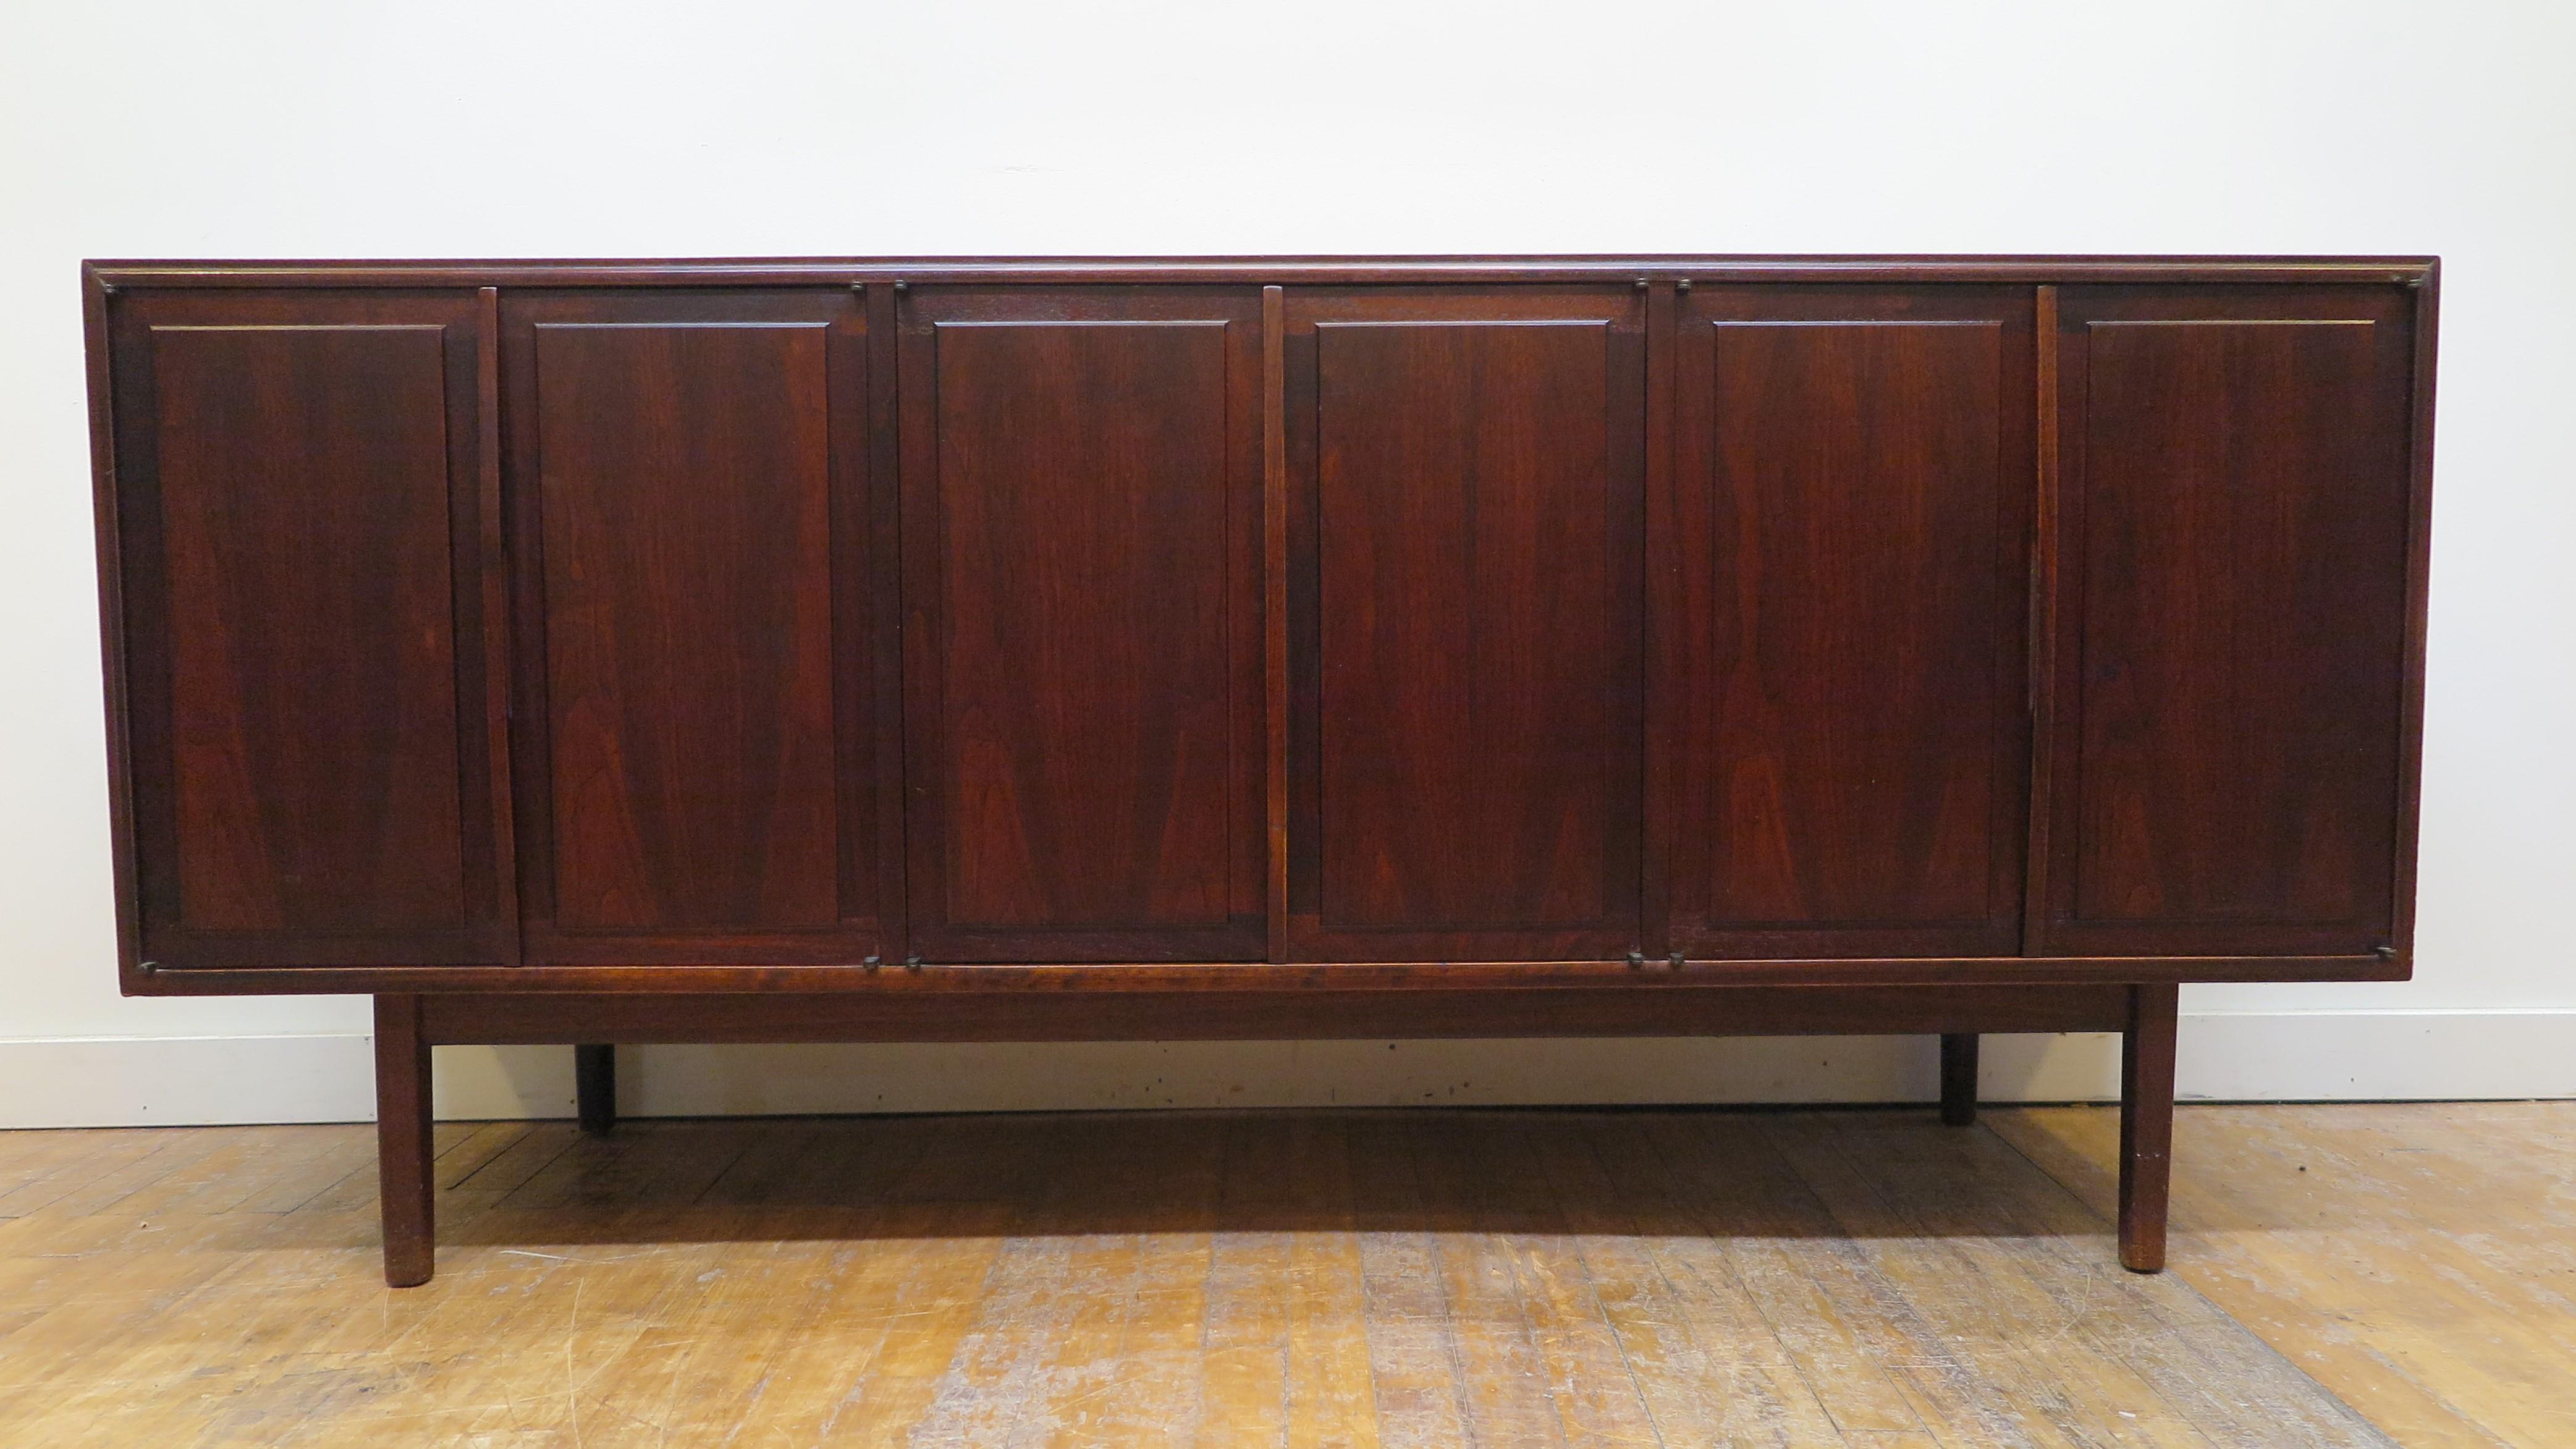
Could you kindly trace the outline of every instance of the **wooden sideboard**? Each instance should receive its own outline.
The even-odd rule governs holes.
[[[435,1042],[579,1045],[586,1123],[610,1121],[608,1042],[1166,1039],[1939,1032],[1945,1116],[1973,1111],[1977,1032],[2092,1030],[2125,1034],[2121,1259],[2161,1265],[2178,982],[2406,978],[2411,961],[2437,265],[2431,259],[1571,258],[88,263],[85,275],[122,985],[129,993],[372,992],[388,1281],[420,1283],[433,1269],[427,1049]]]

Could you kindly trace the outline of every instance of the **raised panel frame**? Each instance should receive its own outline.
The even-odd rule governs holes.
[[[900,734],[893,691],[896,589],[890,482],[875,458],[868,297],[852,288],[533,290],[504,294],[501,316],[516,665],[513,745],[517,776],[526,961],[537,966],[860,964],[896,950],[901,938]],[[583,926],[558,919],[556,791],[549,678],[547,521],[540,433],[539,337],[548,328],[719,329],[815,329],[824,339],[827,612],[833,850],[830,872],[835,920],[792,927],[751,924]]]
[[[1281,462],[1285,520],[1285,960],[1295,962],[1387,961],[1623,960],[1640,951],[1643,937],[1644,605],[1646,486],[1649,452],[1648,297],[1639,285],[1598,284],[1285,289],[1281,322]],[[1323,710],[1325,700],[1324,547],[1324,341],[1333,330],[1531,328],[1597,329],[1603,345],[1604,481],[1600,571],[1604,632],[1598,916],[1580,923],[1508,925],[1465,922],[1363,926],[1337,922],[1326,895],[1334,872],[1324,859],[1329,828]]]
[[[2319,955],[2397,963],[2411,960],[2414,821],[2420,798],[2421,667],[2430,466],[2430,360],[2423,334],[2431,304],[2427,286],[2284,286],[2249,283],[2152,288],[2120,286],[2054,288],[2045,312],[2042,410],[2054,437],[2044,495],[2054,623],[2046,639],[2042,766],[2045,806],[2034,814],[2032,946],[2042,952],[2142,958]],[[2088,825],[2087,751],[2104,745],[2087,733],[2103,707],[2087,696],[2108,687],[2088,633],[2096,544],[2087,455],[2091,409],[2090,342],[2099,329],[2347,328],[2368,327],[2377,478],[2355,480],[2380,492],[2381,514],[2365,568],[2333,570],[2337,584],[2366,596],[2376,617],[2350,623],[2380,632],[2386,708],[2380,721],[2357,726],[2385,743],[2365,793],[2385,793],[2385,841],[2364,844],[2358,884],[2371,899],[2346,919],[2241,916],[2109,918],[2085,913],[2087,848],[2103,848],[2098,821]],[[2260,723],[2236,719],[2232,733]]]
[[[491,467],[491,339],[488,310],[473,289],[348,291],[265,287],[246,291],[158,290],[114,298],[94,292],[90,315],[104,634],[109,666],[111,793],[119,856],[119,953],[125,981],[196,970],[268,967],[468,967],[509,964],[517,950],[507,766],[502,754],[504,641],[494,604],[498,574],[497,491]],[[209,929],[189,925],[181,910],[172,595],[162,497],[155,335],[161,333],[388,334],[434,338],[442,433],[437,463],[444,481],[447,700],[454,776],[456,922],[380,929],[265,927]],[[115,388],[97,385],[112,369]]]
[[[1038,959],[1063,962],[1260,961],[1266,945],[1262,578],[1261,296],[1252,288],[907,286],[896,300],[905,627],[906,828],[909,960],[964,966]],[[1077,348],[1090,329],[1106,344],[1160,340],[1183,347],[1212,340],[1215,374],[1203,380],[1215,390],[1222,472],[1193,486],[1217,488],[1215,559],[1171,558],[1170,563],[1212,567],[1218,593],[1223,730],[1221,855],[1194,889],[1205,900],[1201,922],[1030,919],[986,922],[953,919],[959,809],[944,780],[951,741],[945,655],[950,643],[947,510],[944,502],[940,335],[942,330],[1018,329],[1032,342],[1048,331]],[[1164,881],[1096,882],[1115,895],[1162,892]],[[1092,438],[1085,445],[1116,448],[1121,440]],[[1170,811],[1207,808],[1166,799]],[[1058,403],[1081,402],[1079,387]],[[1202,716],[1218,701],[1199,700]]]
[[[2009,956],[2022,951],[2031,704],[2028,687],[2033,505],[2036,488],[2036,297],[2030,288],[1919,283],[1900,286],[1704,284],[1677,293],[1673,307],[1671,464],[1654,496],[1649,531],[1653,658],[1649,679],[1656,767],[1647,792],[1658,803],[1670,949],[1691,960]],[[1706,888],[1718,842],[1693,824],[1715,818],[1717,781],[1708,755],[1735,712],[1757,709],[1714,676],[1718,620],[1745,582],[1742,549],[1759,541],[1743,533],[1736,560],[1723,557],[1731,506],[1719,493],[1726,448],[1719,349],[1752,330],[1814,328],[1855,335],[1873,328],[1941,329],[1940,338],[1971,328],[1994,337],[1993,414],[1970,425],[1992,428],[1993,481],[1976,576],[1956,584],[1984,598],[1983,687],[1953,684],[1957,704],[1973,698],[1986,713],[1983,899],[1976,910],[1936,919],[1732,919],[1711,907]],[[1783,824],[1783,839],[1819,850],[1870,849],[1866,836],[1880,824],[1877,813]],[[1926,677],[1910,683],[1935,691],[1952,682]],[[1934,377],[1925,386],[1957,385],[1960,379]]]

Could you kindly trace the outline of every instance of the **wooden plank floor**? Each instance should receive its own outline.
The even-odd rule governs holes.
[[[2197,1107],[2177,1113],[2172,1260],[2192,1284],[2409,1449],[2576,1446],[2576,1101],[2523,1103]],[[2064,1107],[1993,1114],[1996,1130],[2102,1213],[2115,1203],[2116,1116]]]
[[[2142,1278],[2117,1269],[2105,1219],[2116,1116],[2104,1108],[1994,1111],[1975,1130],[1942,1129],[1927,1111],[1166,1114],[628,1123],[603,1143],[557,1123],[442,1125],[439,1277],[419,1290],[380,1286],[369,1129],[339,1126],[0,1133],[0,1445],[375,1444],[1470,1445],[2386,1445],[2359,1408],[2408,1445],[2576,1444],[2567,1386],[2576,1375],[2576,1104],[2471,1107],[2184,1108],[2178,1130],[2175,1273]]]

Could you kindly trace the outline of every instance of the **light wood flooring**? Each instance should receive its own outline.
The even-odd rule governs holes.
[[[1199,1114],[630,1122],[602,1142],[555,1123],[442,1124],[439,1276],[417,1290],[380,1285],[371,1129],[341,1126],[0,1133],[0,1445],[1077,1444],[2110,1446],[2479,1445],[2576,1446],[2576,1103],[2465,1106],[2185,1107],[2179,1112],[2172,1273],[2144,1278],[2117,1268],[2107,1224],[2117,1115],[2098,1108],[1989,1110],[1975,1129],[1943,1129],[1928,1110],[1812,1113],[1638,1111]]]

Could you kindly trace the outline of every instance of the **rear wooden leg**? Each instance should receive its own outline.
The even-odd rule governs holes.
[[[389,1286],[404,1287],[426,1283],[434,1271],[434,1196],[430,1054],[423,1027],[420,997],[413,995],[379,995],[374,998],[377,1122],[384,1271]]]
[[[2120,1257],[2124,1266],[2138,1272],[2158,1272],[2165,1266],[2176,1051],[2178,986],[2164,984],[2132,986],[2127,1026],[2124,1034],[2119,1199]]]
[[[1953,1126],[1972,1125],[1976,1114],[1980,1036],[1973,1033],[1942,1034],[1940,1041],[1941,1070],[1940,1107],[1942,1122]]]
[[[607,1044],[582,1044],[575,1047],[577,1110],[580,1129],[587,1134],[606,1135],[612,1130],[617,1120],[614,1046]]]

